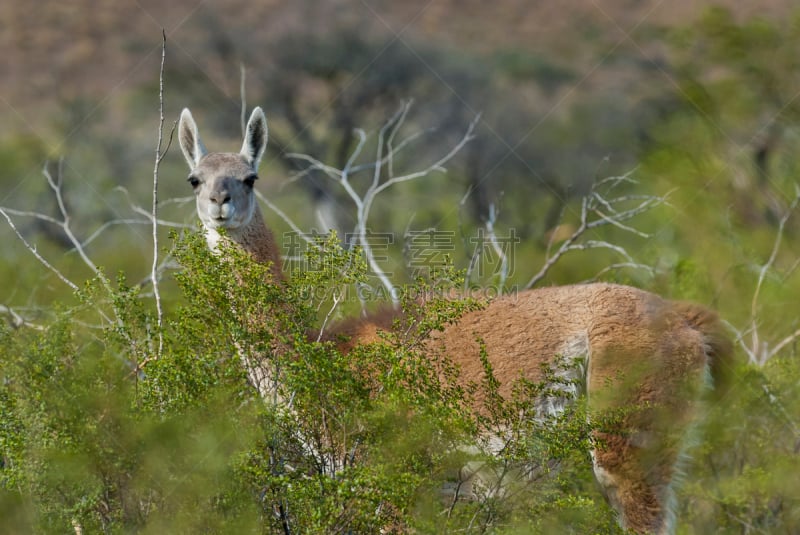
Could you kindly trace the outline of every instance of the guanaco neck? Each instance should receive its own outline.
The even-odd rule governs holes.
[[[265,224],[260,208],[256,206],[252,217],[247,225],[236,229],[227,230],[227,238],[250,254],[254,261],[263,264],[270,263],[270,269],[274,282],[284,282],[285,278],[282,268],[281,257],[273,234]],[[210,248],[214,250],[222,237],[216,230],[206,228],[206,236]]]

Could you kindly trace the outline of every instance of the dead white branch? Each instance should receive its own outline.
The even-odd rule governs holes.
[[[353,232],[354,241],[363,251],[369,267],[390,295],[394,306],[399,306],[399,298],[391,281],[377,261],[368,237],[368,223],[372,207],[377,195],[395,185],[425,177],[435,172],[446,172],[445,165],[474,137],[473,133],[481,116],[476,117],[469,125],[461,139],[446,153],[437,160],[421,170],[399,175],[395,174],[395,160],[400,152],[422,137],[424,133],[415,133],[395,143],[395,139],[398,135],[406,119],[412,103],[409,101],[402,104],[395,114],[381,127],[378,133],[374,160],[367,163],[357,164],[369,137],[362,129],[356,129],[357,142],[344,167],[340,169],[327,165],[308,155],[291,153],[287,156],[309,163],[309,167],[299,173],[296,177],[303,176],[313,171],[320,171],[340,185],[354,204],[356,211],[356,221]],[[372,170],[372,180],[365,191],[359,193],[350,180],[358,172]]]
[[[41,263],[74,291],[78,291],[78,286],[70,280],[44,258],[38,251],[35,245],[33,245],[27,241],[17,228],[8,213],[6,208],[0,208],[0,212],[5,218],[12,229],[23,244],[35,257]]]
[[[0,304],[0,313],[8,316],[11,327],[17,329],[24,327],[31,328],[37,330],[44,330],[44,327],[28,320],[18,312],[12,308],[5,305]]]
[[[496,290],[498,295],[503,293],[510,271],[507,251],[503,249],[499,239],[496,234],[495,226],[497,218],[498,212],[493,202],[489,206],[489,212],[484,223],[484,229],[485,233],[480,235],[481,241],[475,244],[476,245],[467,268],[464,280],[464,291],[468,291],[474,270],[481,260],[487,246],[492,250],[499,260],[499,266],[493,275],[497,279],[493,289]],[[470,192],[467,192],[460,202],[460,206],[463,207]]]
[[[294,232],[308,243],[313,245],[314,240],[308,237],[307,233],[304,233],[297,224],[278,207],[257,190],[254,190],[257,198],[269,208],[273,212],[281,218],[292,230]]]
[[[155,159],[153,175],[152,208],[151,214],[152,218],[153,257],[150,280],[152,284],[157,313],[158,338],[159,342],[157,355],[160,356],[163,352],[163,311],[159,286],[158,269],[159,265],[158,218],[158,190],[159,168],[161,162],[168,149],[174,133],[175,124],[170,135],[170,141],[162,155],[164,116],[164,99],[163,95],[164,83],[164,68],[166,53],[166,33],[162,28],[161,62],[159,76],[159,121],[157,142],[155,150]]]
[[[106,277],[90,258],[82,245],[73,232],[70,224],[71,218],[66,207],[63,196],[63,159],[60,159],[56,179],[51,175],[46,162],[42,172],[54,194],[62,219],[58,225],[86,266],[110,289],[110,283]]]
[[[54,224],[60,228],[83,262],[95,275],[110,296],[114,295],[114,290],[109,279],[105,275],[91,259],[87,253],[83,242],[76,237],[71,226],[71,218],[63,194],[63,158],[59,162],[56,178],[52,176],[46,162],[42,172],[55,197],[59,212],[61,216],[61,220],[40,213],[32,212],[17,211],[0,207],[0,211],[23,245],[46,267],[73,290],[77,290],[80,288],[65,276],[38,252],[36,247],[26,240],[19,231],[10,216],[9,212],[32,217]],[[109,323],[122,323],[115,308],[116,320],[112,320],[103,310],[97,310],[102,318]]]
[[[759,320],[760,298],[764,283],[768,275],[775,270],[775,266],[783,241],[785,226],[797,208],[800,203],[800,186],[795,185],[795,196],[779,221],[769,257],[763,265],[759,266],[757,282],[751,301],[748,329],[740,330],[730,326],[735,335],[736,341],[748,357],[749,363],[762,366],[787,346],[800,339],[800,327],[780,340],[772,344],[768,340],[763,340],[759,331]],[[794,263],[780,280],[784,281],[796,268],[798,263]],[[749,336],[749,342],[745,341]]]
[[[334,291],[333,296],[333,301],[330,308],[326,314],[321,327],[318,334],[317,338],[317,342],[320,342],[325,332],[325,330],[334,312],[341,301],[343,297],[342,293]]]
[[[668,194],[662,196],[646,195],[624,195],[610,198],[615,189],[624,183],[637,183],[631,176],[631,172],[621,176],[611,177],[596,182],[589,193],[581,199],[580,223],[573,233],[565,240],[555,252],[551,254],[552,238],[548,245],[545,262],[537,273],[533,275],[525,286],[526,289],[532,288],[544,279],[551,268],[568,252],[592,249],[607,249],[622,257],[626,261],[609,265],[594,276],[596,278],[612,269],[627,268],[640,269],[652,274],[653,268],[645,264],[635,262],[624,247],[601,240],[591,240],[581,241],[588,232],[597,228],[610,225],[640,237],[648,238],[650,235],[624,223],[667,202]],[[635,202],[636,206],[628,207]]]

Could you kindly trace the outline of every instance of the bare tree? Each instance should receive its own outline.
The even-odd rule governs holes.
[[[367,163],[357,163],[367,141],[365,130],[357,129],[358,143],[341,169],[326,164],[308,155],[289,153],[289,157],[308,162],[309,166],[296,176],[302,176],[310,172],[321,171],[344,190],[355,208],[355,225],[352,233],[355,243],[363,250],[370,268],[383,285],[395,306],[399,305],[399,297],[394,289],[394,285],[377,262],[367,235],[369,229],[368,222],[375,198],[381,193],[397,184],[423,178],[434,172],[446,172],[445,166],[473,137],[473,133],[479,117],[475,118],[459,141],[438,159],[421,170],[402,174],[395,174],[395,160],[401,152],[423,136],[425,132],[419,132],[394,142],[405,120],[412,103],[406,101],[378,132],[375,159]],[[372,172],[372,179],[367,189],[362,193],[358,192],[350,180],[355,175],[361,172]]]

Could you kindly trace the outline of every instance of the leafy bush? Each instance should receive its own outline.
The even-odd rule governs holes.
[[[428,355],[422,340],[478,303],[435,296],[440,285],[421,281],[404,297],[406,315],[376,341],[341,353],[335,336],[315,337],[316,310],[331,305],[330,299],[307,297],[332,295],[342,284],[360,281],[366,269],[358,254],[346,253],[332,239],[311,250],[310,270],[285,283],[271,283],[268,266],[254,264],[240,251],[226,250],[227,259],[209,252],[202,238],[192,235],[179,240],[176,253],[184,268],[176,277],[184,299],[169,304],[162,332],[135,287],[127,286],[122,276],[113,291],[96,279],[78,292],[78,305],[62,308],[43,330],[2,331],[0,449],[2,457],[0,509],[9,513],[8,531],[161,532],[374,533],[380,530],[435,532],[442,530],[491,531],[532,523],[543,533],[562,520],[587,529],[615,530],[613,517],[592,485],[585,451],[589,433],[584,405],[578,404],[556,420],[518,425],[508,437],[512,446],[498,458],[489,457],[474,439],[477,431],[497,429],[521,409],[530,410],[530,392],[542,386],[521,384],[512,401],[489,395],[486,415],[475,417],[468,408],[473,394],[456,383],[457,372],[444,356]],[[491,494],[475,501],[443,493],[443,484],[453,480],[466,462],[484,463],[494,471],[515,468],[524,458],[532,476],[515,482],[513,492]],[[248,377],[248,364],[256,361],[274,374],[280,405],[263,399]],[[88,319],[111,306],[119,319],[99,329]],[[488,367],[486,384],[474,387],[492,390],[492,371]],[[163,350],[158,354],[158,335],[163,336]],[[430,295],[424,305],[416,296]]]

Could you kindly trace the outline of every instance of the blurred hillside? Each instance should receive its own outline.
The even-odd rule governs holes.
[[[599,2],[572,0],[564,2],[524,2],[516,0],[503,0],[488,5],[484,2],[451,0],[392,2],[299,1],[293,2],[224,0],[212,2],[179,0],[165,4],[148,0],[115,2],[77,1],[66,4],[52,0],[42,0],[35,10],[21,2],[6,2],[0,9],[0,44],[5,52],[0,60],[0,91],[7,107],[13,107],[26,116],[42,108],[42,99],[57,104],[59,99],[106,97],[110,91],[124,91],[151,80],[160,28],[165,28],[177,47],[173,52],[180,61],[197,61],[213,83],[230,92],[230,98],[236,99],[239,86],[226,84],[224,75],[236,72],[237,65],[225,65],[224,60],[245,60],[268,64],[275,53],[274,45],[288,35],[330,33],[342,28],[367,35],[431,40],[477,54],[491,54],[497,50],[521,48],[569,63],[578,70],[597,56],[597,43],[617,44],[623,48],[636,47],[637,38],[654,28],[682,26],[696,19],[709,5],[724,6],[741,18],[757,15],[776,19],[790,12],[794,4],[788,0],[695,2],[689,1],[663,2],[619,0]]]

